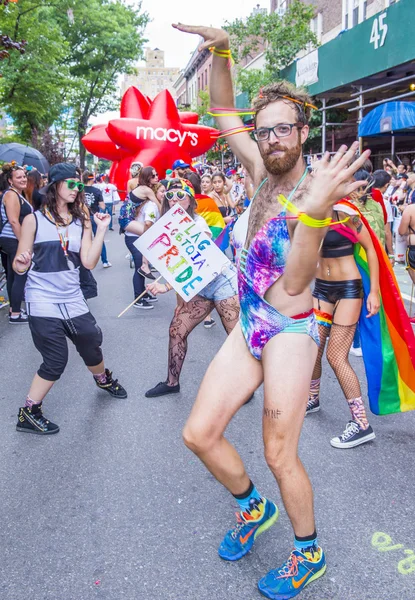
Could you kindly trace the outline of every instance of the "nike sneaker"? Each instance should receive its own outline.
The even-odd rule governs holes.
[[[319,548],[315,551],[302,553],[297,550],[292,551],[291,555],[286,562],[281,568],[272,570],[263,578],[258,583],[258,588],[262,595],[272,600],[288,600],[298,595],[308,584],[322,576],[326,570],[326,561],[323,549]]]
[[[253,503],[251,508],[246,511],[236,513],[237,523],[235,527],[228,531],[220,545],[218,552],[220,557],[225,560],[232,561],[237,561],[249,552],[252,548],[256,537],[271,527],[277,521],[279,512],[277,506],[272,502],[264,498]]]

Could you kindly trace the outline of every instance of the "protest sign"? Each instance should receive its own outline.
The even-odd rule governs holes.
[[[230,264],[229,260],[208,236],[198,226],[188,213],[179,206],[175,205],[153,225],[135,242],[135,246],[152,264],[183,299],[188,302]]]

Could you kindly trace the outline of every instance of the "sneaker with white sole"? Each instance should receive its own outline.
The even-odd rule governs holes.
[[[150,303],[154,303],[158,302],[158,297],[149,292],[147,292],[143,297],[146,301]]]
[[[144,298],[143,298],[133,304],[134,308],[145,310],[150,310],[154,308],[154,305],[150,303]]]
[[[356,421],[350,420],[347,424],[345,429],[341,436],[332,438],[330,441],[331,446],[335,448],[346,449],[355,447],[375,439],[375,434],[371,426],[364,430],[363,430]]]
[[[349,351],[349,353],[357,357],[362,357],[363,355],[362,350],[360,347],[358,348],[351,347]]]
[[[112,267],[112,264],[108,261],[105,263],[103,263],[103,268],[108,268]]]
[[[318,398],[314,398],[310,397],[307,403],[306,414],[306,415],[317,412],[320,410],[320,403]]]
[[[20,313],[18,317],[9,316],[9,323],[14,324],[28,324],[29,322],[28,316],[26,314]]]
[[[207,329],[209,329],[213,327],[216,323],[214,319],[208,319],[204,321],[204,327]]]

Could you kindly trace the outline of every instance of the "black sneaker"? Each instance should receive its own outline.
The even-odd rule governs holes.
[[[9,316],[9,323],[14,324],[20,324],[24,323],[27,324],[29,323],[28,316],[24,314],[20,313],[20,315],[19,316],[15,318],[11,316]]]
[[[212,319],[208,319],[204,321],[204,327],[208,329],[212,328],[217,323]]]
[[[51,422],[44,417],[42,411],[42,404],[36,404],[31,409],[27,407],[21,407],[18,416],[18,421],[15,429],[20,432],[25,432],[43,435],[54,434],[59,432],[59,426]]]
[[[307,401],[306,415],[317,412],[320,410],[320,404],[319,399],[317,399],[309,398],[308,403]]]
[[[102,384],[94,378],[95,381],[98,387],[108,392],[111,396],[116,398],[123,399],[127,398],[127,393],[125,389],[119,384],[117,379],[114,380],[112,377],[112,373],[107,369],[105,369],[106,378],[106,382]]]
[[[141,268],[140,267],[137,271],[139,274],[145,278],[152,280],[154,280],[156,279],[152,273],[150,272],[146,272]]]
[[[150,303],[154,303],[158,302],[158,297],[149,292],[147,292],[143,297],[146,301]]]
[[[332,438],[330,441],[331,445],[336,448],[351,448],[375,439],[375,433],[370,425],[366,430],[361,429],[358,423],[352,420],[347,423],[344,433],[339,437]]]
[[[149,303],[144,297],[138,301],[133,304],[134,308],[146,310],[150,310],[154,308],[153,304]]]
[[[155,387],[149,390],[145,393],[145,397],[149,398],[162,396],[165,395],[179,393],[180,391],[180,384],[172,386],[167,384],[167,382],[159,382]]]

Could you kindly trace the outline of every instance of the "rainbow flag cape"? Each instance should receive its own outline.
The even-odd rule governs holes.
[[[225,228],[225,222],[215,201],[211,197],[204,195],[196,195],[196,199],[197,205],[196,212],[204,218],[212,233],[213,241],[217,238]]]
[[[367,318],[366,300],[370,290],[369,270],[366,253],[360,244],[355,244],[355,259],[362,277],[365,297],[359,323],[363,354],[367,379],[370,409],[376,416],[415,410],[415,337],[400,292],[394,272],[384,249],[365,218],[355,206],[347,201],[343,200],[339,204],[353,209],[359,216],[369,231],[379,262],[379,276],[381,305],[379,313],[371,318]]]

